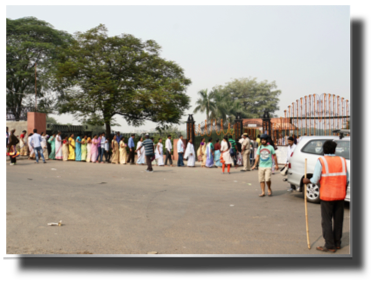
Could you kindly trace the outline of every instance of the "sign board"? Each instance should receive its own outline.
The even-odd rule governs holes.
[[[257,124],[248,124],[248,127],[257,127]]]

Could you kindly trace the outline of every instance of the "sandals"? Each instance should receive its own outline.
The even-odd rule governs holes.
[[[320,251],[327,252],[335,253],[336,251],[336,249],[329,249],[325,247],[319,246],[315,248]]]
[[[264,197],[265,195],[265,193],[261,194],[260,193],[259,197]]]

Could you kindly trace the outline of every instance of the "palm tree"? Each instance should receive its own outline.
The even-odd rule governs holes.
[[[213,98],[215,92],[210,92],[209,94],[207,89],[203,90],[201,90],[197,93],[201,96],[196,102],[197,107],[194,109],[194,113],[201,112],[206,112],[207,121],[209,121],[210,117],[210,113],[214,111],[216,104]]]
[[[227,108],[226,106],[228,99],[227,95],[224,94],[217,90],[214,90],[213,94],[213,98],[215,103],[215,107],[212,110],[211,114],[211,118],[216,119],[216,120],[223,119],[223,122],[226,122],[227,116]]]

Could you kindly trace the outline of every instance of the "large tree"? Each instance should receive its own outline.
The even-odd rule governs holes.
[[[100,25],[83,33],[79,32],[75,33],[73,45],[62,52],[62,60],[58,65],[56,75],[58,84],[66,88],[60,92],[58,107],[60,113],[71,113],[84,122],[92,124],[104,124],[109,136],[115,115],[122,115],[130,126],[141,126],[147,120],[158,123],[158,128],[164,128],[169,125],[179,123],[185,110],[190,107],[190,99],[186,94],[186,88],[192,82],[185,77],[182,68],[174,62],[159,57],[161,47],[153,40],[143,41],[129,34],[108,37],[106,26]]]
[[[205,111],[207,120],[208,122],[211,117],[211,113],[214,113],[215,109],[214,92],[212,91],[208,92],[208,91],[209,90],[205,89],[204,90],[200,90],[198,93],[200,97],[196,102],[196,106],[194,110],[194,114],[199,112],[204,113]]]
[[[34,105],[35,89],[35,67],[37,63],[37,92],[39,111],[48,111],[54,99],[52,96],[52,86],[50,76],[51,70],[54,65],[58,51],[61,47],[66,46],[70,43],[71,35],[65,32],[54,29],[53,26],[46,22],[33,17],[27,17],[14,20],[7,19],[6,49],[7,95],[6,104],[9,111],[14,115],[16,120],[20,120],[19,119],[24,107]]]
[[[262,117],[265,110],[268,110],[272,114],[279,109],[278,104],[279,100],[278,96],[281,94],[281,90],[277,90],[276,84],[274,81],[269,83],[266,81],[258,82],[256,78],[240,78],[227,83],[223,86],[216,86],[214,89],[230,99],[232,102],[237,101],[242,105],[241,111],[237,104],[236,106],[238,113],[236,114],[241,114],[246,117],[250,113],[252,118]],[[232,111],[232,110],[230,115],[235,115]]]

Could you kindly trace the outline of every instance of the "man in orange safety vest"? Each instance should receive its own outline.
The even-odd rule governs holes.
[[[315,249],[325,252],[336,252],[336,250],[341,249],[341,243],[344,212],[344,200],[346,196],[346,192],[349,181],[349,175],[345,159],[335,155],[335,151],[337,145],[334,141],[328,140],[323,145],[324,156],[319,158],[316,164],[313,176],[311,179],[304,178],[302,183],[307,184],[311,183],[320,185],[321,212],[323,237],[325,240],[325,246],[319,246]]]

